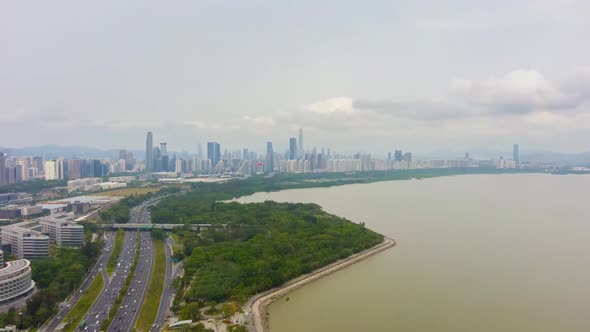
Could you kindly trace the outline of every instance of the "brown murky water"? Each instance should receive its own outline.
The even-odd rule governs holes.
[[[291,190],[273,193],[260,193],[240,199],[241,203],[267,200],[318,203],[327,211],[357,222],[364,221],[368,227],[397,240],[396,247],[298,290],[269,307],[271,332],[351,332],[368,331],[521,332],[530,331],[565,332],[590,331],[590,176],[529,174],[525,175],[482,175],[447,177],[421,180],[387,182],[326,188]]]

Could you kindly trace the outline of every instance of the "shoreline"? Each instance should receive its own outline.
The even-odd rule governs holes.
[[[328,265],[294,279],[290,281],[278,288],[272,289],[254,296],[244,305],[245,310],[253,315],[248,326],[249,332],[269,332],[268,320],[266,320],[267,307],[273,302],[293,291],[312,282],[320,279],[342,269],[395,246],[396,241],[385,236],[382,242],[370,248]]]

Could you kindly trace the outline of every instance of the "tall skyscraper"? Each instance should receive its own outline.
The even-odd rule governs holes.
[[[266,154],[264,167],[266,172],[272,172],[274,169],[274,153],[273,149],[272,142],[267,142],[267,145]]]
[[[145,163],[146,161],[145,167],[146,171],[151,171],[153,166],[153,135],[151,131],[148,131],[146,141],[146,152]]]
[[[518,164],[519,166],[519,144],[514,144],[513,147],[513,159],[517,166]]]
[[[304,156],[305,152],[304,153],[303,136],[303,132],[301,127],[299,130],[299,137],[298,148],[298,157],[301,158]]]
[[[402,161],[403,159],[403,154],[402,150],[395,150],[394,155],[394,160],[397,161]]]
[[[220,144],[216,142],[208,142],[207,145],[207,158],[211,161],[212,167],[215,167],[221,158],[220,145]]]
[[[0,152],[0,185],[4,185],[8,184],[6,170],[6,155],[2,152]]]
[[[295,160],[297,157],[297,144],[296,139],[297,138],[293,137],[289,139],[289,160]]]
[[[167,154],[167,143],[163,142],[161,142],[160,145],[160,151],[162,156],[166,156]]]
[[[203,159],[203,151],[202,144],[200,143],[198,143],[197,148],[197,158],[199,159]]]
[[[249,152],[247,148],[244,148],[242,152],[242,159],[244,160],[248,160],[249,158]]]

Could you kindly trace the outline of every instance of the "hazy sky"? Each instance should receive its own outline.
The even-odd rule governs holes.
[[[567,151],[590,151],[590,1],[416,1],[196,1],[18,1],[3,1],[0,5],[0,146],[19,147],[47,144],[84,145],[102,148],[144,148],[146,130],[153,130],[155,142],[167,141],[170,150],[195,150],[198,141],[218,140],[224,149],[245,147],[262,152],[268,139],[280,150],[288,146],[288,136],[296,136],[298,127],[304,127],[306,146],[329,146],[343,152],[358,150],[382,152],[400,148],[417,152],[468,149],[474,147],[509,150],[514,141],[527,148]]]

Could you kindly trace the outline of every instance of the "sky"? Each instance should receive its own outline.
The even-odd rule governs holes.
[[[512,143],[520,143],[521,149],[573,152],[590,151],[590,1],[456,1],[306,1],[226,1],[222,0],[152,1],[30,1],[1,1],[0,7],[0,147],[22,147],[52,144],[112,148],[144,149],[146,131],[154,132],[154,142],[168,142],[169,151],[196,151],[197,142],[219,141],[223,148],[265,151],[265,141],[273,141],[276,150],[287,149],[289,137],[296,137],[298,128],[303,128],[305,147],[331,147],[334,151],[383,153],[399,148],[420,153],[443,150],[459,151],[480,148],[510,151]]]

